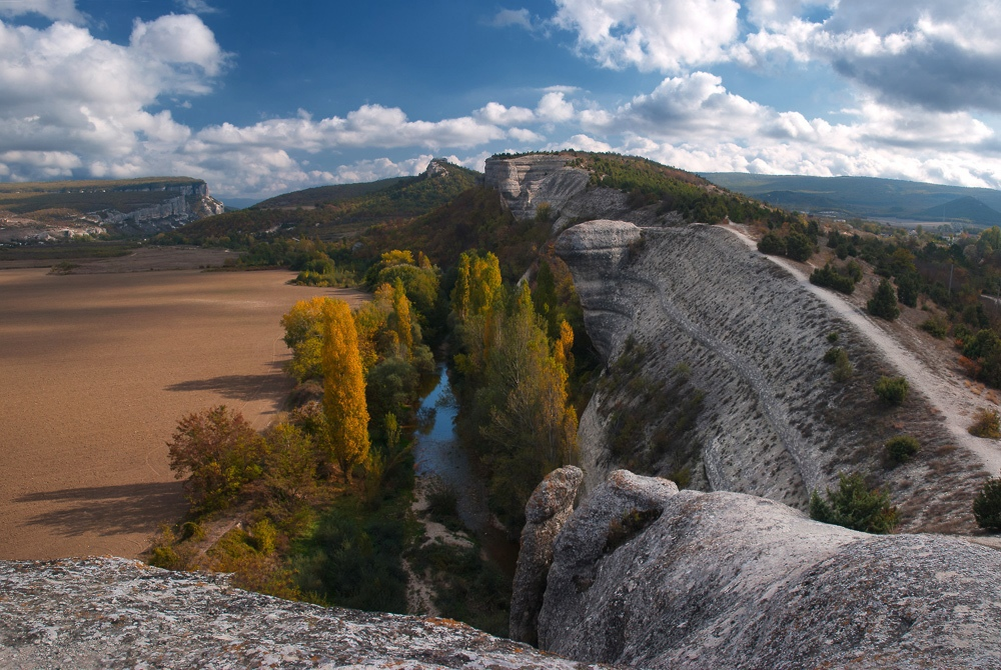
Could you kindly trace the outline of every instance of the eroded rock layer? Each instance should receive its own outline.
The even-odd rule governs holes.
[[[571,227],[558,238],[557,251],[570,267],[585,311],[586,330],[612,365],[628,346],[635,360],[618,385],[599,382],[598,389],[581,417],[579,439],[587,487],[594,488],[614,466],[665,476],[684,470],[691,478],[691,486],[704,490],[729,490],[767,497],[803,509],[812,490],[836,485],[838,472],[859,471],[887,490],[902,510],[905,530],[973,530],[970,508],[981,466],[967,451],[954,449],[941,419],[916,392],[900,409],[880,405],[872,389],[879,376],[899,374],[868,340],[786,273],[722,228],[702,225],[639,228],[624,222],[594,221]],[[923,445],[917,459],[905,466],[888,468],[883,447],[886,440],[903,432],[917,436]],[[849,380],[834,380],[832,366],[823,360],[835,332],[855,371]],[[673,388],[677,404],[698,400],[697,410],[681,417],[670,407],[649,411]],[[680,443],[696,445],[689,451],[680,450]]]

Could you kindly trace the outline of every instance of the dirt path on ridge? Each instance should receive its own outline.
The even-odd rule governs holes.
[[[994,440],[978,438],[968,433],[967,429],[976,410],[990,405],[972,394],[959,376],[949,370],[946,363],[932,367],[921,360],[880,323],[834,292],[811,284],[808,277],[797,264],[787,259],[768,255],[763,255],[770,261],[786,270],[809,291],[834,309],[836,313],[850,323],[872,342],[909,382],[912,387],[926,397],[932,406],[944,416],[946,427],[958,445],[975,454],[983,463],[986,470],[996,477],[1001,469],[1001,446]],[[739,228],[731,225],[722,227],[735,235],[750,248],[757,250],[756,242]]]

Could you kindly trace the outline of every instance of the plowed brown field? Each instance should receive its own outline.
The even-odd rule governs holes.
[[[355,304],[365,297],[357,291],[289,286],[290,273],[277,271],[220,273],[182,271],[52,276],[39,269],[0,270],[0,559],[36,559],[105,554],[135,557],[161,522],[175,519],[185,511],[180,486],[168,468],[166,443],[181,415],[220,403],[240,410],[255,427],[263,428],[273,419],[291,385],[279,368],[288,356],[278,319],[295,301],[317,295],[338,296]]]

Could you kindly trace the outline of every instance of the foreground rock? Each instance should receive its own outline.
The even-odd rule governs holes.
[[[406,668],[574,668],[582,666],[485,634],[456,621],[361,612],[285,601],[231,587],[224,576],[170,572],[123,559],[106,558],[36,562],[0,562],[0,667],[7,669],[33,668],[86,668],[197,667],[230,668],[266,667],[299,668],[352,666]]]
[[[874,536],[812,521],[796,510],[767,499],[732,493],[679,492],[673,483],[619,470],[573,513],[557,539],[538,627],[540,648],[576,659],[651,668],[918,667],[985,668],[1001,666],[1001,553],[960,540],[930,535]]]

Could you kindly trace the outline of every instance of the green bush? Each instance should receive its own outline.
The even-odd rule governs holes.
[[[860,473],[849,474],[839,473],[839,484],[837,490],[826,489],[826,493],[823,498],[816,490],[812,491],[809,507],[810,517],[815,520],[869,533],[883,534],[891,532],[899,522],[899,513],[897,508],[891,504],[888,495],[876,489],[869,489]]]
[[[833,377],[836,382],[845,382],[854,375],[854,369],[849,359],[846,351],[840,347],[834,346],[829,349],[825,354],[823,360],[827,363],[834,365]]]
[[[911,436],[904,435],[892,438],[885,443],[885,450],[890,461],[897,464],[903,463],[907,461],[917,453],[920,445],[917,439]]]
[[[940,316],[931,316],[918,327],[927,332],[937,339],[942,339],[948,334],[948,322]]]
[[[810,276],[810,282],[816,285],[834,290],[845,294],[849,294],[853,293],[855,286],[855,280],[851,277],[846,275],[828,263],[822,268],[815,269]]]
[[[779,236],[773,232],[769,232],[759,241],[757,246],[760,253],[775,255],[785,255],[786,251],[786,243],[785,238]]]
[[[907,396],[909,391],[909,385],[907,381],[904,377],[881,377],[875,384],[874,390],[878,398],[886,404],[895,406],[903,403]]]
[[[807,236],[801,233],[795,232],[789,235],[786,239],[786,256],[791,259],[797,261],[804,262],[811,257],[815,249],[814,244]]]
[[[973,512],[977,522],[980,527],[988,530],[995,531],[1001,530],[1001,478],[990,478],[982,486],[973,503]]]

